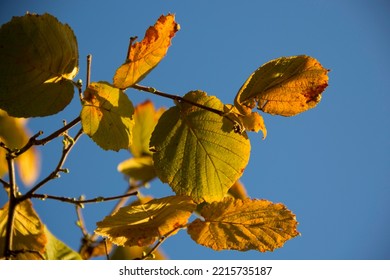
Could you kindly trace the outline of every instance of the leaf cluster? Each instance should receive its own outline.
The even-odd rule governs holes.
[[[125,61],[114,73],[112,83],[102,81],[90,83],[87,72],[87,85],[83,91],[81,81],[74,81],[79,69],[77,40],[71,28],[49,14],[39,15],[28,14],[14,19],[0,27],[0,138],[0,176],[7,174],[9,181],[0,179],[9,194],[9,201],[0,211],[0,254],[7,258],[89,258],[101,253],[102,242],[97,242],[97,235],[106,238],[105,251],[112,243],[119,246],[152,246],[143,258],[150,257],[167,237],[185,228],[194,241],[215,250],[233,249],[243,251],[254,249],[263,252],[282,247],[286,241],[298,235],[296,216],[282,204],[247,197],[244,187],[239,181],[249,161],[251,144],[247,133],[262,131],[264,139],[268,131],[258,110],[274,115],[292,116],[313,108],[320,102],[322,93],[328,84],[328,71],[314,58],[304,55],[278,58],[263,65],[251,74],[237,93],[231,104],[224,104],[216,97],[199,90],[190,91],[183,96],[173,95],[139,84],[164,58],[175,34],[181,29],[173,14],[163,15],[147,30],[143,39],[137,43],[135,37],[131,38]],[[82,134],[86,134],[104,150],[129,150],[133,157],[118,165],[118,170],[128,176],[131,188],[122,198],[138,192],[138,200],[128,205],[119,204],[116,210],[99,222],[92,237],[85,231],[79,210],[79,223],[86,241],[78,254],[59,241],[50,233],[34,211],[31,198],[50,198],[76,204],[78,210],[89,201],[54,197],[35,193],[39,188],[65,171],[62,166],[71,148]],[[60,136],[63,137],[64,148],[59,164],[49,176],[22,195],[14,179],[14,162],[20,165],[20,175],[24,182],[32,184],[39,170],[30,169],[28,173],[25,166],[33,166],[38,157],[35,146],[44,144]],[[81,110],[79,117],[44,139],[37,139],[40,134],[29,137],[20,118],[42,117],[57,114],[67,106],[73,98],[75,89],[79,92]],[[156,110],[151,100],[134,106],[127,94],[128,88],[174,100],[174,107]],[[162,198],[146,199],[141,196],[141,187],[157,177],[170,186],[176,195]],[[80,123],[82,127],[75,137],[70,137],[67,130]],[[198,215],[197,219],[189,223],[190,215]],[[105,201],[110,198],[96,198],[93,202]]]

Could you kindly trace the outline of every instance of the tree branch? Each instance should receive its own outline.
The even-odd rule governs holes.
[[[36,138],[43,134],[43,133],[44,132],[40,131],[36,134],[30,138],[26,145],[14,154],[17,156],[21,155],[34,145],[44,145],[54,139],[58,137],[65,132],[80,122],[81,120],[80,116],[79,116],[66,125],[44,138],[39,140]]]
[[[16,198],[17,192],[17,188],[15,180],[15,176],[14,157],[11,153],[8,153],[6,157],[8,167],[9,179],[9,185],[10,189],[9,194],[8,213],[8,217],[7,219],[5,237],[4,252],[3,252],[5,259],[9,259],[12,255],[13,239],[14,224],[15,210],[18,202]]]
[[[32,194],[31,196],[32,198],[36,198],[44,200],[47,199],[51,199],[69,203],[74,204],[81,206],[82,204],[93,203],[105,202],[109,201],[116,200],[123,198],[128,198],[126,197],[137,195],[138,192],[131,192],[133,193],[128,193],[121,195],[109,197],[102,197],[102,196],[91,199],[78,199],[67,197],[62,197],[44,194]]]
[[[63,165],[69,153],[76,142],[82,134],[83,132],[81,128],[74,138],[73,141],[69,141],[67,145],[64,144],[64,145],[61,157],[56,167],[53,172],[51,172],[48,176],[38,183],[25,194],[17,199],[19,200],[17,201],[21,202],[32,197],[33,194],[41,187],[51,180],[55,179],[59,177],[59,172],[66,172],[66,169],[63,169]],[[62,133],[66,131],[65,129]]]

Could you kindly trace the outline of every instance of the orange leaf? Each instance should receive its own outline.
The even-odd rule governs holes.
[[[265,64],[255,71],[242,86],[237,95],[235,101],[235,105],[241,113],[248,115],[255,106],[260,110],[267,113],[285,116],[292,116],[313,108],[318,104],[321,99],[321,94],[328,85],[328,78],[327,74],[329,70],[325,69],[317,60],[309,56],[303,55],[298,56],[282,57],[271,61]]]
[[[217,250],[223,250],[230,249],[244,251],[254,249],[262,252],[269,251],[282,247],[285,242],[299,234],[296,228],[298,224],[293,213],[286,208],[283,204],[275,203],[265,200],[253,200],[249,198],[242,199],[225,198],[224,200],[207,204],[200,209],[200,213],[204,219],[197,219],[188,226],[188,232],[193,240],[199,244]]]
[[[155,25],[148,28],[142,41],[133,44],[130,48],[126,62],[118,68],[114,76],[113,83],[115,87],[122,89],[130,87],[141,80],[153,69],[154,69],[166,54],[171,43],[171,40],[180,28],[179,24],[176,23],[172,14],[168,14],[167,16],[162,15],[157,21]]]

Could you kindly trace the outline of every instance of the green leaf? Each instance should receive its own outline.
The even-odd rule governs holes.
[[[49,230],[45,227],[44,231],[48,241],[47,242],[46,248],[45,257],[47,260],[80,260],[82,259],[80,255],[54,236]]]
[[[41,15],[27,14],[21,17],[13,17],[11,21],[0,27],[0,108],[4,109],[9,115],[17,117],[35,117],[55,114],[64,109],[72,99],[74,94],[74,87],[71,80],[75,77],[78,71],[78,48],[76,38],[72,30],[68,25],[60,23],[56,18],[48,14]]]
[[[271,61],[263,65],[252,74],[243,85],[236,96],[235,105],[241,113],[248,115],[255,106],[260,110],[267,113],[285,116],[292,116],[313,108],[321,101],[321,94],[328,85],[328,78],[327,74],[329,70],[325,69],[316,59],[305,55],[300,56],[282,57]]]
[[[240,134],[234,132],[233,123],[229,120],[217,114],[187,103],[183,102],[171,108],[162,115],[152,135],[150,143],[151,149],[154,153],[153,158],[158,177],[164,182],[168,183],[174,191],[178,194],[191,196],[195,202],[221,200],[226,194],[228,190],[242,174],[249,160],[250,146],[246,133]],[[183,97],[187,100],[222,111],[224,106],[217,98],[200,91],[191,91]]]
[[[154,168],[153,161],[151,156],[145,156],[141,157],[131,158],[124,161],[118,165],[118,171],[128,176],[133,179],[145,182],[147,182],[151,180],[156,177],[155,169]]]
[[[152,244],[158,239],[166,235],[172,235],[183,226],[187,223],[188,219],[194,210],[196,206],[192,200],[188,197],[182,196],[171,196],[158,199],[154,199],[144,204],[136,205],[131,205],[123,207],[114,214],[106,217],[103,221],[97,223],[97,227],[95,233],[108,238],[112,242],[117,245],[124,246],[146,246]]]
[[[102,148],[106,150],[112,150],[117,151],[121,149],[128,149],[132,142],[132,128],[134,124],[133,116],[134,110],[132,103],[124,93],[119,89],[113,87],[107,83],[103,82],[99,82],[97,83],[91,83],[84,94],[83,107],[81,113],[81,119],[83,130],[87,134]]]
[[[204,205],[200,210],[203,219],[197,219],[188,226],[188,232],[193,240],[199,244],[217,250],[223,250],[230,249],[243,251],[252,250],[257,250],[261,252],[270,251],[283,246],[286,241],[300,234],[296,228],[298,224],[293,213],[280,203],[275,204],[266,200],[252,200],[248,198],[242,200],[240,199],[226,198],[222,201]]]

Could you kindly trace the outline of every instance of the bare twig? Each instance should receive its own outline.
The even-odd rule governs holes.
[[[102,197],[102,196],[91,199],[78,199],[66,197],[62,197],[44,194],[33,194],[32,193],[31,198],[36,198],[44,200],[47,199],[51,199],[69,203],[81,206],[84,204],[91,203],[96,203],[109,201],[116,200],[124,198],[129,198],[127,197],[137,195],[137,192],[131,192],[133,193],[128,193],[121,195],[109,197]]]
[[[48,176],[38,183],[25,194],[19,198],[18,199],[20,202],[25,200],[31,198],[34,193],[41,187],[51,180],[55,179],[59,177],[59,172],[63,172],[67,171],[63,168],[64,161],[65,162],[68,155],[74,145],[82,134],[83,132],[81,128],[74,138],[73,141],[69,142],[69,144],[64,146],[61,157],[56,167],[53,172],[51,172]],[[63,131],[61,132],[63,133],[67,130]]]
[[[66,125],[44,138],[39,140],[36,138],[43,134],[43,133],[44,132],[40,131],[36,134],[30,138],[26,145],[14,154],[17,156],[21,155],[34,145],[44,145],[54,139],[58,137],[65,132],[80,122],[81,120],[80,116],[78,116],[72,121]]]
[[[91,76],[91,68],[92,56],[93,55],[89,54],[87,56],[87,71],[86,82],[86,86],[87,88],[90,84]]]

